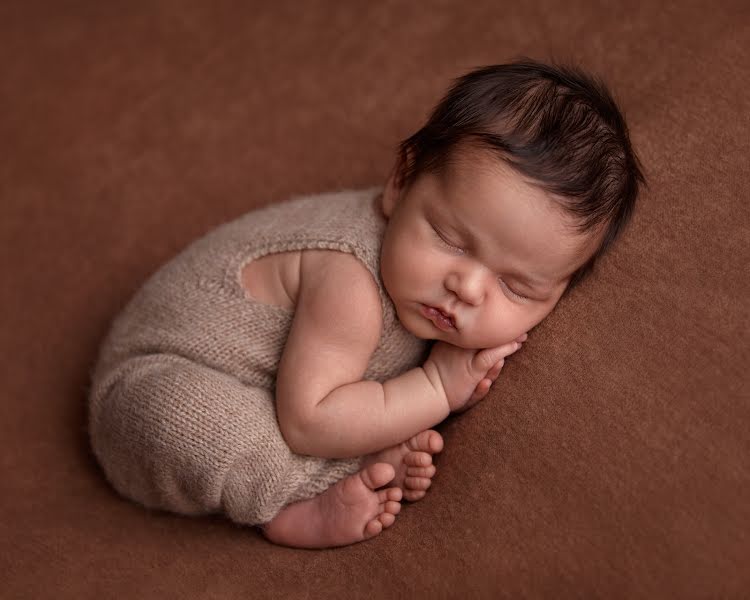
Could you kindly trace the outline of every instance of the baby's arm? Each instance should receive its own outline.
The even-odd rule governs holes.
[[[442,421],[452,411],[462,410],[483,398],[502,367],[503,359],[518,348],[515,343],[484,350],[468,350],[441,343],[436,344],[424,366],[415,368],[383,383],[362,379],[372,354],[377,346],[382,328],[382,312],[378,289],[371,275],[359,261],[349,254],[324,251],[303,253],[300,286],[294,320],[280,363],[276,388],[277,415],[282,433],[290,448],[298,453],[331,458],[360,456],[397,444]]]
[[[280,362],[276,387],[277,414],[282,434],[292,450],[298,453],[333,458],[360,456],[399,443],[443,420],[451,411],[442,391],[420,366],[383,383],[362,379],[379,340],[382,328],[382,310],[377,285],[362,263],[350,254],[328,251],[303,252],[299,291],[293,324]]]

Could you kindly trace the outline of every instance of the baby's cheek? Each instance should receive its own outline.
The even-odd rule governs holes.
[[[527,331],[525,320],[516,315],[505,312],[498,311],[486,318],[486,322],[480,324],[479,331],[486,333],[481,347],[494,347],[502,345],[512,341],[519,337],[523,333]]]
[[[413,281],[423,281],[427,279],[440,279],[441,277],[436,266],[435,258],[429,253],[417,249],[413,249],[408,252],[405,252],[400,262],[399,267],[403,272],[404,276]]]

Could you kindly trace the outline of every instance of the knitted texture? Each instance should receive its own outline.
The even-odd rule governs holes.
[[[144,285],[116,319],[104,343],[93,375],[89,411],[89,429],[92,447],[110,482],[121,494],[146,506],[192,515],[222,512],[238,523],[255,525],[269,522],[285,504],[315,496],[340,479],[358,470],[361,459],[329,459],[293,454],[282,438],[276,418],[274,392],[277,370],[293,317],[293,310],[261,303],[248,296],[240,282],[240,271],[250,261],[272,253],[310,249],[328,249],[350,253],[363,262],[378,284],[383,312],[383,330],[364,377],[382,382],[422,363],[428,346],[402,328],[379,275],[380,247],[386,223],[374,201],[380,188],[302,197],[256,210],[220,227],[201,238],[156,272]]]

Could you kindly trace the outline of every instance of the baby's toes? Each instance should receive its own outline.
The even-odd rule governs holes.
[[[410,502],[414,502],[421,499],[426,495],[426,491],[416,490],[406,490],[404,493],[404,499]]]
[[[384,529],[385,528],[389,527],[395,522],[396,516],[401,510],[401,502],[390,500],[380,505],[382,512],[375,518],[381,523]],[[402,496],[399,493],[399,500]]]
[[[425,430],[414,436],[406,442],[410,450],[417,451],[424,451],[430,453],[430,454],[442,451],[444,443],[441,435],[436,430]]]
[[[365,526],[364,534],[365,540],[378,534],[384,529],[391,526],[395,522],[396,516],[401,511],[401,506],[400,502],[392,500],[387,500],[379,506],[381,512]],[[399,500],[402,497],[400,488],[391,488],[399,491],[398,496]]]
[[[421,491],[425,491],[431,486],[432,482],[432,478],[420,477],[406,477],[404,482],[407,489]]]
[[[433,465],[426,467],[408,467],[406,473],[407,476],[412,477],[418,477],[431,478],[435,475],[436,471],[436,467]]]
[[[364,539],[368,539],[377,535],[385,528],[383,524],[377,517],[367,523],[364,530]]]
[[[395,515],[399,514],[401,507],[401,503],[394,501],[387,501],[382,507],[383,511],[380,514],[380,516],[387,514],[393,516],[395,519]]]
[[[402,492],[401,488],[397,487],[394,487],[386,489],[377,491],[378,496],[378,500],[380,504],[384,504],[390,501],[397,503],[402,499]]]
[[[394,523],[396,518],[395,515],[389,512],[382,512],[378,517],[378,519],[384,528],[388,528]]]
[[[426,452],[413,451],[406,454],[403,459],[404,463],[409,467],[427,467],[432,465],[433,460],[432,455]]]

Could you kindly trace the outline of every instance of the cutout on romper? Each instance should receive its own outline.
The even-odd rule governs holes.
[[[299,269],[300,251],[291,251],[266,255],[248,262],[240,269],[240,283],[245,291],[247,296],[261,303],[278,306],[288,309],[294,309],[299,283]]]

